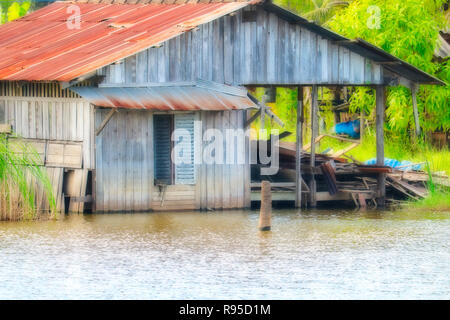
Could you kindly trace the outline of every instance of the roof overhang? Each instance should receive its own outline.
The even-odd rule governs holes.
[[[198,26],[254,4],[261,5],[264,9],[277,15],[291,23],[296,23],[309,30],[373,61],[382,65],[384,69],[410,82],[424,84],[446,84],[437,78],[361,39],[351,40],[301,17],[296,14],[277,5],[268,0],[250,0],[246,1],[212,0],[207,2],[192,0],[181,3],[167,0],[144,0],[140,2],[129,0],[124,0],[122,5],[110,0],[74,0],[66,2],[59,1],[0,27],[0,80],[19,81],[57,81],[68,83],[85,78],[87,74],[153,46],[158,45]],[[80,28],[70,29],[71,15],[66,9],[75,1],[81,11]]]
[[[273,3],[271,0],[266,0],[261,4],[266,10],[279,16],[292,23],[296,23],[301,25],[312,32],[316,33],[326,39],[333,41],[341,46],[348,48],[351,51],[382,65],[384,69],[389,71],[410,82],[418,84],[431,84],[446,85],[446,83],[432,75],[427,73],[399,58],[392,55],[380,48],[366,41],[359,39],[352,40],[323,27]]]
[[[94,105],[104,107],[166,111],[212,111],[235,110],[254,108],[259,108],[247,95],[247,90],[239,87],[229,86],[207,81],[198,80],[194,82],[149,83],[145,84],[113,85],[105,85],[97,87],[71,87],[70,89]]]

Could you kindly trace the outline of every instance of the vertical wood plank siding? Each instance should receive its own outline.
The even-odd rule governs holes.
[[[83,167],[87,169],[95,169],[94,153],[92,151],[94,148],[92,120],[93,114],[93,107],[86,101],[82,99],[66,98],[50,98],[28,97],[10,97],[0,96],[0,113],[4,115],[1,122],[7,123],[11,124],[14,132],[24,138],[66,141],[72,141],[83,142]]]
[[[200,79],[235,85],[257,85],[340,84],[365,85],[382,83],[382,73],[379,65],[308,30],[299,25],[292,24],[258,7],[249,7],[244,10],[256,10],[256,21],[242,22],[242,10],[231,16],[226,16],[201,26],[196,30],[190,31],[163,43],[161,47],[154,47],[127,58],[122,63],[110,65],[99,70],[98,73],[105,76],[104,83],[115,83],[119,84],[141,82],[189,81]]]
[[[97,211],[123,211],[215,209],[238,208],[250,206],[250,166],[245,164],[199,164],[196,168],[196,185],[178,184],[168,186],[164,194],[164,201],[158,187],[154,185],[154,159],[153,152],[157,152],[153,146],[153,113],[146,111],[132,111],[120,110],[114,116],[96,139],[96,183]],[[208,129],[214,128],[223,131],[228,128],[237,129],[244,129],[246,111],[224,111],[220,112],[197,112],[197,119],[202,121],[202,134]],[[95,126],[99,126],[108,113],[107,109],[96,109]],[[202,142],[201,137],[195,136],[196,145],[203,149],[208,142]],[[248,147],[243,152],[248,154]]]
[[[246,155],[246,164],[227,164],[225,160],[226,158],[226,152],[229,147],[235,147],[234,144],[230,146],[226,144],[226,138],[223,142],[225,148],[223,164],[207,164],[203,163],[197,170],[197,182],[201,187],[199,192],[201,193],[198,198],[199,202],[197,206],[202,209],[222,209],[250,207],[250,166],[248,163],[249,152],[248,143],[244,151]],[[223,132],[225,138],[225,129],[244,129],[246,117],[246,111],[222,111],[220,112],[200,112],[200,119],[202,122],[203,133],[208,129],[217,129]],[[207,142],[202,142],[203,148],[207,145]]]
[[[111,119],[100,134],[96,138],[96,211],[143,211],[151,209],[151,192],[153,184],[153,113],[146,111],[133,111],[120,110]],[[109,109],[97,109],[95,116],[96,127],[98,127],[108,113]]]

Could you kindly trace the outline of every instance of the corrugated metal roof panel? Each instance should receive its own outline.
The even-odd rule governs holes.
[[[81,12],[80,29],[69,29],[67,23],[73,13],[67,9],[74,3],[68,2],[56,2],[20,19],[0,26],[0,80],[46,80],[69,81],[104,66],[176,36],[197,26],[235,11],[259,0],[252,1],[174,4],[140,4],[82,3],[76,3]]]
[[[93,87],[75,87],[69,88],[96,106],[138,109],[145,109],[165,111],[186,111],[205,110],[212,111],[233,110],[253,108],[258,108],[247,96],[246,91],[239,88],[232,87],[226,90],[222,90],[218,84],[207,87],[206,82],[200,82],[196,83],[170,83],[144,87],[123,86]]]
[[[438,79],[370,44],[361,40],[353,41],[307,20],[268,1],[260,0],[238,1],[228,0],[144,0],[73,0],[65,2],[56,2],[13,22],[0,26],[0,80],[70,81],[104,66],[170,39],[201,24],[206,23],[251,4],[262,3],[265,9],[291,22],[300,24],[304,27],[365,57],[380,63],[390,63],[383,65],[385,69],[417,83],[445,84]],[[66,9],[75,3],[81,9],[81,20],[80,29],[68,29],[67,22],[73,13]]]

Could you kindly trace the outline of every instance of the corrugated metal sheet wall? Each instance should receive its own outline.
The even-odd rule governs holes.
[[[382,71],[380,66],[367,59],[313,33],[298,25],[292,24],[260,8],[252,7],[257,10],[255,22],[242,22],[242,10],[231,16],[226,16],[200,26],[198,30],[187,32],[164,43],[162,47],[149,49],[125,59],[124,63],[111,65],[99,70],[99,74],[106,76],[105,83],[130,83],[180,81],[192,81],[198,78],[222,83],[243,85],[266,84],[308,84],[315,83],[364,85],[382,83]]]

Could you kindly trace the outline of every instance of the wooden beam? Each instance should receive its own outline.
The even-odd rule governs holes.
[[[92,72],[91,72],[73,80],[66,82],[60,82],[61,89],[66,89],[79,83],[95,76],[97,76],[96,71]],[[104,76],[99,76],[101,80],[102,78],[103,80]]]
[[[384,165],[384,126],[385,104],[385,86],[377,86],[376,89],[376,151],[377,165]],[[378,197],[377,200],[378,207],[385,207],[385,197],[386,173],[379,173],[377,180]]]
[[[399,65],[402,63],[399,61],[380,61],[378,62],[377,63],[377,64],[384,65]]]
[[[417,97],[418,85],[416,84],[412,84],[410,88],[411,89],[412,99],[413,109],[415,128],[415,134],[417,138],[420,135],[421,131],[419,119],[419,116],[417,102]]]
[[[295,182],[271,182],[271,187],[274,188],[294,188],[295,186]],[[253,182],[250,184],[252,188],[261,188],[262,182]]]
[[[265,103],[265,101],[261,102],[252,95],[253,94],[247,93],[247,95],[250,99],[253,102],[260,107],[260,110],[264,110],[267,115],[281,126],[284,127],[284,122],[275,114],[273,112]]]
[[[263,130],[265,129],[265,122],[266,108],[267,108],[265,104],[267,99],[267,96],[265,95],[263,95],[262,100],[260,104],[260,129]]]
[[[282,127],[284,127],[284,122],[274,113],[273,112],[269,107],[265,106],[265,110],[264,108],[266,115],[267,115],[276,122]]]
[[[12,128],[11,124],[0,124],[0,133],[5,133],[10,134],[12,132]]]
[[[359,141],[358,141],[351,144],[345,148],[338,151],[331,155],[332,158],[338,158],[342,156],[346,153],[357,147],[360,143]]]
[[[332,138],[337,140],[341,140],[342,141],[356,143],[354,142],[359,142],[359,139],[353,139],[339,136],[327,134],[323,134],[319,136],[320,138],[320,136]]]
[[[313,85],[311,92],[311,149],[310,164],[311,168],[315,168],[315,150],[316,152],[315,145],[316,145],[315,141],[318,134],[318,89],[317,85]],[[310,191],[310,207],[315,207],[317,203],[316,194],[316,183],[314,174],[312,171],[309,185]]]
[[[261,109],[259,110],[252,116],[247,120],[245,124],[245,128],[246,128],[254,121],[259,117],[261,113]]]
[[[317,136],[315,140],[314,141],[315,145],[316,144],[326,136],[327,135],[324,134]],[[310,141],[308,144],[307,142],[307,144],[303,146],[303,151],[306,151],[310,149],[312,144]]]
[[[95,133],[97,137],[98,136],[110,120],[115,113],[119,111],[118,110],[117,108],[112,108],[105,118],[102,122],[98,129],[97,129]]]
[[[302,191],[302,187],[301,164],[301,157],[303,137],[302,133],[304,117],[303,116],[303,87],[299,86],[297,89],[297,113],[296,132],[296,200],[295,205],[297,208],[301,208]]]

